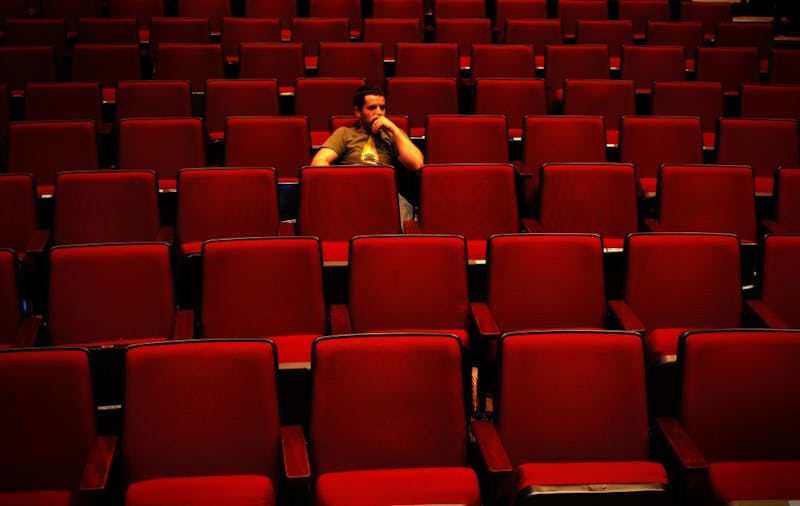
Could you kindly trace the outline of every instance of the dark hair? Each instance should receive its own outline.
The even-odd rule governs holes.
[[[353,99],[353,105],[358,108],[361,109],[365,103],[365,96],[370,95],[385,96],[384,91],[380,87],[369,85],[365,85],[358,88],[355,92]]]

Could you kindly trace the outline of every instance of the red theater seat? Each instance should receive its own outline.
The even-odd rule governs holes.
[[[311,147],[308,118],[304,116],[273,116],[269,117],[232,117],[227,119],[225,126],[225,161],[227,167],[275,167],[280,181],[297,180],[300,168],[309,163],[311,156]]]
[[[206,137],[209,141],[224,141],[225,123],[229,117],[240,116],[277,116],[280,112],[279,105],[278,84],[275,79],[213,79],[207,81],[205,96],[206,104],[204,117]]]
[[[768,327],[781,329],[790,328],[796,328],[800,323],[800,296],[795,288],[798,282],[798,272],[794,265],[800,249],[800,236],[789,234],[770,234],[763,238],[760,270],[758,275],[759,285],[759,297],[747,301],[748,308]]]
[[[42,323],[41,316],[30,316],[30,301],[20,289],[21,285],[21,278],[20,263],[17,255],[12,249],[0,249],[0,349],[15,347],[28,347],[34,344]],[[0,492],[0,501],[3,496]]]
[[[761,223],[768,231],[778,233],[800,233],[800,170],[794,167],[778,168],[775,174],[774,191],[774,210],[772,219]]]

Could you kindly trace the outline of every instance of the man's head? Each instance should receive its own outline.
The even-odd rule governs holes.
[[[370,131],[370,126],[374,120],[385,114],[385,98],[383,90],[377,87],[367,85],[359,87],[356,91],[353,98],[354,112],[364,130]]]

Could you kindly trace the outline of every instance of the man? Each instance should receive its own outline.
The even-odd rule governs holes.
[[[406,134],[385,115],[386,109],[384,92],[379,88],[370,86],[362,86],[356,90],[353,100],[354,113],[359,122],[355,126],[338,128],[323,144],[309,164],[319,166],[326,166],[334,163],[344,165],[375,164],[396,166],[401,165],[410,171],[418,171],[424,163],[423,155]],[[400,216],[403,222],[413,219],[413,206],[402,195],[398,195],[400,206]]]

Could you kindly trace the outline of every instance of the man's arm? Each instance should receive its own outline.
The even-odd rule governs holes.
[[[332,149],[325,147],[321,147],[314,156],[309,165],[316,166],[328,166],[332,164],[339,158],[339,154]]]
[[[408,170],[417,171],[424,165],[424,158],[422,153],[401,128],[400,128],[385,116],[382,116],[372,124],[372,129],[375,134],[382,128],[392,133],[398,153],[398,159]]]

